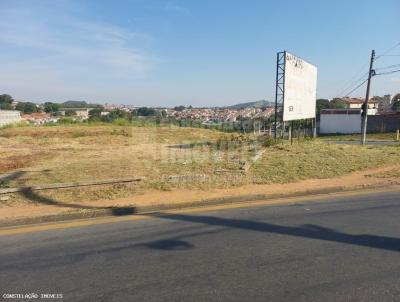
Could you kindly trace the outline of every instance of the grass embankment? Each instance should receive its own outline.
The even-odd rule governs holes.
[[[310,141],[292,145],[287,144],[274,146],[265,153],[262,159],[253,165],[252,170],[256,182],[263,183],[284,183],[313,178],[330,178],[365,169],[399,163],[400,146],[372,146],[346,145],[327,144],[320,140]]]
[[[65,125],[49,127],[21,127],[0,129],[0,173],[22,171],[18,176],[0,184],[4,187],[12,187],[63,182],[73,182],[144,176],[148,179],[137,184],[118,184],[72,189],[41,191],[40,196],[66,202],[81,200],[113,199],[132,195],[155,189],[167,190],[175,188],[186,188],[207,189],[221,187],[229,187],[252,183],[285,183],[310,178],[329,178],[367,168],[397,163],[400,149],[398,146],[380,146],[368,147],[327,144],[320,140],[297,142],[292,146],[287,143],[270,146],[263,156],[249,171],[247,175],[226,173],[216,174],[215,171],[220,169],[237,170],[261,148],[261,144],[248,143],[251,136],[232,135],[210,130],[172,127],[146,127],[103,125]],[[33,201],[25,196],[14,194],[10,200],[2,202],[10,205],[20,202]]]

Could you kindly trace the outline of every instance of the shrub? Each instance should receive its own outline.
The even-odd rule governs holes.
[[[130,123],[127,119],[123,118],[118,118],[114,120],[113,119],[112,124],[115,125],[122,126],[126,126],[130,124]]]

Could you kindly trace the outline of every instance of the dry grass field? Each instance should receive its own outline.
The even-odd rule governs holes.
[[[103,125],[83,125],[31,126],[0,129],[0,174],[16,171],[21,171],[16,178],[0,182],[0,187],[14,187],[65,182],[74,182],[143,176],[147,179],[139,183],[118,184],[72,189],[53,190],[42,193],[48,196],[66,201],[77,199],[93,200],[118,198],[142,193],[149,190],[169,190],[177,188],[205,189],[220,187],[229,187],[252,183],[286,183],[311,178],[329,178],[368,168],[389,165],[397,163],[400,150],[399,146],[386,146],[368,147],[327,144],[321,140],[296,142],[292,146],[286,142],[268,147],[262,158],[254,164],[246,175],[238,173],[214,173],[219,170],[237,170],[263,146],[252,142],[250,135],[227,134],[212,130],[174,127],[146,127]],[[13,201],[23,201],[25,197],[14,195]]]
[[[229,141],[233,135],[210,130],[200,129],[169,127],[141,127],[102,125],[60,125],[56,126],[22,127],[0,129],[0,174],[17,170],[24,172],[18,178],[10,180],[6,185],[12,187],[65,182],[74,182],[142,176],[148,179],[146,186],[157,188],[166,186],[162,185],[163,179],[176,175],[210,175],[219,169],[239,169],[243,161],[252,156],[251,148],[231,149],[214,145],[220,141]]]

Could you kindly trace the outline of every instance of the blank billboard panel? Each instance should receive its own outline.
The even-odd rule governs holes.
[[[316,114],[316,102],[317,80],[317,67],[288,52],[285,52],[284,88],[283,107],[283,121],[287,121],[311,118],[315,118]]]

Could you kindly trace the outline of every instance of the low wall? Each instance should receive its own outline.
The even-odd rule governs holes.
[[[319,134],[349,134],[360,133],[361,129],[361,114],[357,113],[345,114],[321,114],[320,118],[319,129]]]
[[[375,133],[394,132],[398,129],[400,129],[400,114],[394,114],[392,115],[374,115],[368,116],[367,127],[367,132],[370,133]]]

